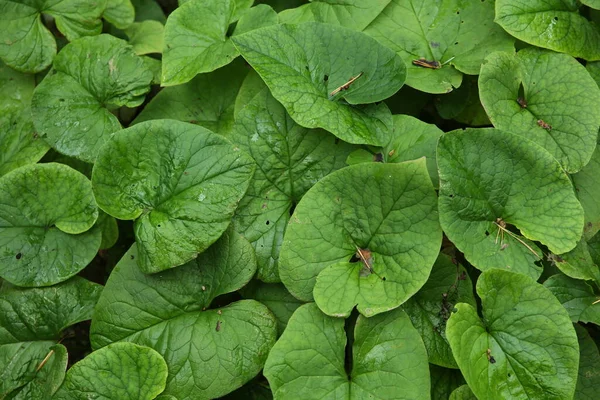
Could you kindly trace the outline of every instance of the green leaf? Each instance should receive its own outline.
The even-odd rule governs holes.
[[[162,23],[163,25],[166,21],[166,17],[159,3],[155,0],[131,0],[131,2],[134,6],[135,10],[135,22],[141,22],[147,20],[154,20]]]
[[[424,159],[398,164],[359,164],[345,168],[328,175],[311,188],[298,205],[288,225],[281,251],[279,270],[281,279],[291,293],[300,300],[309,301],[314,297],[320,309],[328,315],[347,316],[356,305],[361,315],[370,316],[396,308],[417,292],[426,282],[439,251],[442,231],[439,227],[435,193],[427,172]]]
[[[453,263],[452,259],[448,256],[440,254],[425,285],[402,306],[409,316],[413,324],[423,339],[429,356],[430,363],[449,368],[458,368],[447,340],[445,331],[446,323],[455,304],[460,302],[476,306],[471,280],[462,266]]]
[[[46,152],[50,147],[42,141],[34,130],[30,107],[31,99],[35,85],[34,76],[20,73],[13,70],[0,62],[0,149],[0,176],[21,166],[37,162]]]
[[[442,118],[447,119],[453,119],[461,123],[471,126],[481,126],[490,125],[491,123],[480,101],[479,92],[477,81],[477,77],[467,76],[463,78],[463,82],[459,88],[446,95],[436,96],[435,101],[436,109]]]
[[[600,9],[600,0],[580,0],[581,3],[595,9]]]
[[[64,165],[51,163],[48,164],[35,164],[19,168],[0,178],[0,276],[14,284],[21,286],[47,286],[66,280],[81,270],[92,260],[100,246],[101,238],[101,230],[91,229],[99,214],[90,181],[82,174]]]
[[[277,320],[278,336],[280,336],[286,328],[288,321],[296,309],[304,303],[291,295],[282,284],[269,284],[258,281],[253,281],[241,290],[242,297],[256,300],[267,306]]]
[[[439,203],[440,223],[447,236],[474,266],[482,271],[492,268],[505,268],[538,279],[542,269],[533,263],[542,257],[542,251],[531,241],[539,241],[557,254],[569,251],[575,247],[583,231],[583,210],[576,198],[569,178],[555,159],[541,147],[519,136],[493,129],[468,129],[449,133],[440,138],[437,152],[440,180]],[[511,232],[515,226],[521,233]]]
[[[234,221],[237,231],[243,234],[252,244],[256,251],[258,262],[258,278],[266,282],[279,282],[278,263],[279,253],[285,230],[294,207],[310,187],[333,171],[345,166],[345,159],[354,148],[322,130],[313,130],[301,127],[292,120],[282,105],[273,98],[266,87],[260,94],[256,95],[236,117],[236,123],[230,139],[253,157],[258,167],[252,179],[248,191],[236,211]]]
[[[99,213],[98,219],[96,223],[100,227],[102,234],[102,241],[99,249],[106,249],[110,248],[117,242],[119,235],[119,231],[116,219],[100,210]]]
[[[91,398],[106,400],[151,400],[163,391],[167,377],[167,367],[165,362],[158,352],[152,349],[130,343],[115,343],[102,349],[95,351],[71,367],[67,373],[63,384],[59,390],[51,399],[56,400],[85,400]]]
[[[478,398],[491,399],[525,398],[546,399],[572,399],[575,389],[579,360],[579,352],[577,338],[568,314],[551,292],[527,276],[503,270],[495,269],[485,272],[478,278],[477,293],[481,297],[483,320],[479,316],[475,307],[464,303],[456,304],[457,311],[448,320],[446,333],[457,362],[469,386]]]
[[[110,215],[120,219],[135,220],[134,230],[139,249],[138,265],[145,273],[154,273],[181,265],[193,259],[218,239],[228,226],[238,203],[246,191],[254,171],[253,160],[225,139],[203,128],[173,120],[159,120],[141,123],[122,131],[103,147],[94,167],[92,181],[99,206]]]
[[[134,52],[138,55],[142,55],[152,53],[162,53],[163,49],[163,43],[164,27],[162,23],[152,20],[147,20],[147,21],[131,23],[124,31],[129,39],[129,44],[132,45]]]
[[[235,100],[234,115],[236,119],[239,114],[244,107],[251,102],[252,99],[262,92],[263,89],[268,87],[266,85],[259,75],[252,69],[251,69],[246,76],[242,84],[239,89],[239,92]]]
[[[551,291],[568,312],[572,322],[577,322],[592,323],[600,325],[600,303],[593,304],[600,299],[600,296],[595,294],[591,285],[584,281],[573,279],[563,275],[553,275],[544,282],[544,286]]]
[[[282,11],[279,15],[280,23],[297,23],[313,21],[343,26],[354,30],[361,31],[367,27],[384,9],[390,2],[390,0],[309,0],[312,2],[296,8],[292,8]]]
[[[600,283],[600,270],[593,259],[588,245],[582,238],[575,248],[569,252],[560,255],[550,254],[548,258],[558,269],[566,275],[574,279],[591,280],[595,280]]]
[[[509,33],[518,39],[537,46],[565,53],[588,60],[600,60],[600,33],[595,25],[579,14],[579,2],[575,0],[496,0],[496,14],[495,21]]]
[[[233,35],[243,34],[252,30],[276,24],[279,22],[277,13],[268,5],[264,4],[260,4],[256,6],[244,12],[244,13],[236,24]]]
[[[54,70],[47,75],[33,93],[32,108],[36,130],[56,151],[93,163],[97,156],[99,150],[114,132],[121,129],[118,119],[110,110],[121,106],[134,107],[140,105],[149,89],[152,76],[151,71],[145,67],[142,59],[136,56],[126,42],[109,35],[102,35],[94,37],[82,38],[66,46],[56,57],[54,63]]]
[[[60,1],[50,0],[0,0],[0,24],[3,28],[0,32],[0,57],[7,65],[21,72],[34,73],[42,71],[50,65],[56,53],[57,45],[51,33],[44,25],[41,18],[42,14],[53,17],[57,28],[70,41],[86,35],[96,35],[100,33],[102,28],[101,15],[106,5],[106,0],[89,1],[85,0],[64,0]]]
[[[276,25],[256,30],[231,38],[239,51],[264,80],[274,96],[286,109],[290,115],[299,125],[309,128],[323,128],[346,142],[381,145],[383,137],[391,128],[391,115],[385,104],[362,106],[358,105],[380,101],[396,93],[403,84],[406,76],[404,63],[398,56],[366,35],[346,28],[326,24],[309,22],[297,25]]]
[[[315,304],[306,304],[296,310],[283,334],[269,354],[264,373],[269,382],[275,398],[283,400],[300,398],[305,400],[330,398],[343,399],[429,399],[430,384],[426,350],[421,339],[404,312],[400,309],[370,318],[359,316],[354,329],[354,342],[351,349],[352,359],[352,370],[348,374],[345,370],[345,361],[346,334],[344,330],[344,320],[323,315]]]
[[[0,377],[0,397],[4,398],[10,393],[9,398],[26,399],[45,398],[57,390],[62,381],[67,364],[66,349],[61,345],[54,346],[65,328],[77,323],[91,318],[91,314],[102,289],[100,285],[76,277],[67,281],[51,287],[26,289],[15,287],[4,281],[0,289]],[[44,396],[35,396],[44,392]]]
[[[462,385],[451,393],[449,400],[477,400],[477,399],[468,385]]]
[[[62,345],[49,341],[34,341],[0,345],[0,375],[2,379],[0,383],[0,397],[17,400],[44,399],[56,392],[64,378],[68,360],[66,348]]]
[[[206,399],[220,397],[232,391],[251,379],[261,370],[269,351],[276,339],[276,321],[267,307],[253,300],[243,300],[219,309],[206,310],[216,296],[237,290],[246,284],[256,271],[256,263],[250,243],[230,229],[221,239],[196,259],[186,265],[155,275],[144,275],[134,261],[140,256],[135,246],[124,256],[110,276],[93,317],[90,337],[94,349],[115,341],[128,341],[152,347],[161,353],[170,369],[165,393],[180,399]]]
[[[103,14],[103,18],[119,29],[124,29],[129,27],[133,23],[135,15],[135,10],[133,5],[130,0],[107,0],[106,8],[104,10]]]
[[[364,31],[400,55],[408,66],[407,85],[428,93],[447,93],[461,85],[462,74],[477,75],[484,57],[491,52],[499,50],[512,51],[514,40],[494,23],[494,1],[474,1],[452,0],[447,1],[431,0],[393,0],[379,16]],[[412,64],[419,59],[438,62],[441,67],[436,69]]]
[[[241,11],[250,7],[252,2],[241,2],[237,5],[235,0],[222,0],[218,1],[206,0],[196,0],[186,2],[171,13],[165,26],[162,77],[161,81],[163,86],[172,86],[187,82],[200,73],[210,72],[229,63],[240,54],[234,47],[228,34],[229,25],[239,18]]]
[[[579,200],[584,210],[585,216],[584,238],[589,239],[600,231],[600,204],[597,199],[600,199],[600,148],[596,147],[592,155],[590,162],[577,173],[571,176]]]
[[[449,369],[430,364],[431,390],[431,400],[448,400],[452,392],[457,388],[465,383],[465,381],[459,369]]]
[[[144,121],[155,119],[174,119],[199,125],[220,134],[226,135],[231,131],[234,121],[234,106],[238,92],[248,70],[243,62],[234,62],[213,72],[199,75],[187,83],[173,87],[164,88],[147,104],[135,120],[134,124]]]
[[[520,135],[535,142],[550,152],[563,166],[570,173],[577,172],[589,162],[595,149],[600,125],[600,111],[593,105],[600,102],[600,90],[583,66],[570,56],[533,48],[520,50],[516,55],[507,53],[495,53],[486,58],[486,62],[482,67],[479,82],[481,101],[495,127]]]
[[[574,398],[578,400],[595,400],[598,392],[597,391],[600,386],[600,354],[597,346],[590,336],[586,329],[576,324],[575,329],[578,337],[580,354],[579,374]]]

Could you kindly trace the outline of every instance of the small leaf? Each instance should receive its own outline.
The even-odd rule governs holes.
[[[44,0],[34,1],[16,0],[0,0],[0,24],[3,28],[0,32],[0,58],[10,67],[22,72],[33,73],[40,72],[50,65],[56,53],[57,46],[53,36],[42,21],[42,14],[53,17],[59,31],[66,36],[67,40],[71,41],[83,36],[100,34],[102,28],[101,15],[106,5],[106,0],[89,1],[85,0],[68,0],[58,1]]]
[[[348,316],[355,305],[364,316],[370,316],[396,308],[417,292],[426,282],[441,245],[441,232],[435,207],[436,197],[426,169],[424,159],[398,164],[359,164],[345,168],[328,175],[311,188],[299,203],[287,228],[281,251],[279,270],[282,281],[291,293],[300,300],[311,301],[313,296],[322,311],[331,316]]]
[[[259,28],[277,24],[278,22],[278,15],[268,4],[258,4],[243,13],[236,25],[233,35],[239,35]]]
[[[139,249],[138,265],[145,273],[154,273],[181,265],[193,259],[218,239],[228,226],[238,203],[246,191],[254,170],[253,160],[220,136],[200,127],[172,120],[157,120],[144,122],[122,131],[104,146],[94,167],[92,181],[99,206],[109,214],[120,219],[135,220],[134,230]]]
[[[165,27],[162,77],[161,81],[163,86],[172,86],[187,82],[200,73],[210,72],[229,63],[239,55],[227,33],[230,24],[239,18],[240,12],[251,5],[246,2],[239,8],[235,1],[231,0],[214,1],[210,0],[187,1],[170,14]]]
[[[390,0],[346,0],[342,1],[332,0],[311,0],[311,3],[303,5],[299,7],[286,9],[279,14],[280,23],[297,23],[313,21],[343,26],[354,30],[361,31],[369,25],[384,9],[390,2]]]
[[[475,267],[483,271],[492,268],[505,268],[537,279],[542,271],[535,263],[542,257],[542,252],[532,241],[539,241],[558,254],[569,251],[575,247],[583,231],[583,210],[576,198],[569,178],[555,159],[541,147],[518,136],[494,129],[469,129],[462,131],[454,131],[441,137],[437,152],[440,181],[439,204],[440,222],[446,235]],[[520,234],[513,232],[511,225],[520,230]]]
[[[571,56],[533,48],[520,50],[516,55],[507,53],[495,53],[486,58],[486,62],[482,67],[479,82],[481,101],[495,127],[516,134],[533,141],[546,149],[571,173],[581,170],[590,160],[595,149],[600,125],[600,111],[594,105],[600,102],[600,90],[583,66]],[[527,107],[519,103],[521,96]]]
[[[269,354],[264,373],[269,382],[275,398],[283,400],[290,399],[318,400],[327,398],[346,399],[429,399],[430,383],[426,352],[421,339],[404,312],[399,309],[369,318],[359,316],[354,329],[354,342],[351,349],[351,372],[345,372],[345,349],[347,342],[343,319],[329,317],[323,314],[315,304],[307,304],[298,308],[290,320],[288,326]]]
[[[469,387],[468,385],[462,385],[451,393],[449,400],[477,400],[477,398]]]
[[[600,326],[600,302],[596,303],[600,298],[600,296],[595,294],[591,286],[587,282],[580,280],[576,280],[563,275],[553,275],[544,282],[544,286],[551,291],[558,300],[567,310],[573,322],[593,323]]]
[[[116,116],[111,113],[110,109],[122,106],[134,107],[140,105],[149,89],[153,73],[145,67],[142,59],[136,56],[126,42],[109,35],[101,35],[96,37],[82,38],[64,47],[54,60],[54,72],[49,73],[33,93],[32,108],[35,127],[40,135],[56,150],[66,155],[76,157],[92,164],[95,160],[99,150],[114,132],[122,128]]]
[[[579,13],[579,3],[573,0],[496,0],[496,14],[495,21],[509,33],[518,39],[531,44],[588,60],[600,60],[600,33],[594,25]]]
[[[52,398],[56,400],[83,400],[91,398],[100,398],[110,400],[151,400],[163,391],[167,377],[167,367],[165,361],[155,350],[130,343],[115,343],[102,349],[95,351],[71,367],[67,373],[63,384],[59,390]]]
[[[149,20],[147,21],[131,23],[124,31],[129,39],[129,44],[132,45],[134,52],[138,55],[142,55],[152,53],[162,53],[163,49],[163,45],[164,25],[157,21]]]
[[[419,291],[404,304],[403,308],[409,316],[413,324],[423,339],[428,352],[430,363],[449,368],[458,368],[447,340],[445,330],[446,324],[456,303],[465,303],[475,306],[476,304],[471,281],[464,268],[458,264],[454,264],[449,256],[440,253],[427,282]]]
[[[559,255],[551,254],[548,256],[548,260],[552,262],[558,269],[566,275],[572,278],[586,280],[595,280],[600,283],[600,271],[592,257],[589,245],[582,238],[573,250]]]
[[[275,97],[286,109],[290,115],[299,125],[309,128],[323,128],[341,139],[351,143],[382,144],[383,135],[391,128],[391,114],[384,104],[364,106],[359,105],[380,101],[392,95],[400,89],[406,76],[404,64],[400,58],[368,36],[348,29],[327,24],[309,22],[297,25],[274,25],[237,36],[232,39],[243,56],[261,76]]]
[[[103,14],[103,18],[119,29],[124,29],[128,27],[133,23],[135,15],[135,10],[133,5],[130,0],[107,0],[106,8],[104,10]]]
[[[144,108],[134,121],[134,124],[152,119],[173,119],[198,125],[223,135],[228,135],[233,127],[234,119],[234,104],[241,85],[248,71],[243,62],[234,61],[230,64],[213,72],[205,74],[200,74],[187,83],[173,87],[163,88]]]
[[[333,136],[321,130],[313,130],[301,127],[292,120],[281,104],[277,102],[266,88],[261,93],[255,96],[237,116],[231,139],[253,157],[258,167],[252,179],[247,193],[240,203],[234,218],[235,229],[244,235],[252,244],[256,251],[258,262],[257,278],[266,282],[279,282],[278,264],[279,253],[285,230],[294,207],[310,187],[333,171],[343,167],[345,159],[353,147],[340,141]]]
[[[456,304],[457,311],[448,320],[446,333],[455,358],[469,386],[477,398],[494,399],[522,398],[551,399],[572,399],[575,390],[579,359],[577,338],[568,314],[552,293],[529,277],[504,270],[493,269],[483,273],[477,281],[477,292],[482,301],[482,320],[473,306],[463,303]]]
[[[473,1],[451,0],[447,1],[431,0],[420,1],[410,0],[393,0],[379,16],[364,31],[400,55],[408,67],[407,85],[428,93],[447,93],[460,86],[463,74],[475,75],[479,73],[481,63],[486,55],[497,50],[512,51],[514,40],[493,22],[494,12],[493,1]],[[437,63],[435,68],[424,67],[423,63]]]
[[[94,349],[116,341],[127,341],[155,348],[165,359],[170,370],[164,395],[171,395],[179,399],[207,399],[220,397],[240,387],[260,372],[270,349],[276,340],[276,321],[267,307],[253,300],[243,300],[218,309],[206,310],[216,296],[237,290],[246,284],[256,272],[256,263],[252,249],[248,242],[230,229],[216,243],[194,260],[183,266],[154,275],[143,274],[135,264],[139,254],[135,246],[125,255],[111,274],[97,306],[92,322],[90,337]],[[181,368],[182,364],[190,367]]]
[[[19,168],[0,178],[0,276],[14,284],[21,286],[47,286],[66,280],[84,268],[92,260],[100,246],[101,232],[97,229],[91,229],[99,214],[90,181],[82,174],[64,165],[51,163],[48,164],[35,164]]]

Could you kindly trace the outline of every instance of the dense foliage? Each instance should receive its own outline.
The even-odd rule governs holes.
[[[0,399],[112,399],[116,400],[255,399],[596,399],[600,398],[600,153],[597,147],[600,115],[600,0],[72,0],[0,0]]]

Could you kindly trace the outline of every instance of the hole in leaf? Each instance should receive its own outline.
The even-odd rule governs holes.
[[[558,17],[555,16],[553,19],[554,21],[558,21]]]
[[[329,77],[328,75],[324,75],[323,81],[324,80],[326,83],[328,81]]]
[[[130,256],[131,260],[132,260],[136,257],[133,255]]]
[[[266,225],[269,225],[270,223],[270,222],[268,219],[266,222]]]
[[[489,231],[485,231],[485,235],[488,236],[489,236],[490,232],[489,234]]]
[[[373,155],[373,161],[376,162],[383,162],[383,154],[381,153],[377,153]]]
[[[18,260],[22,258],[22,254],[20,252],[16,254],[16,259]]]
[[[162,226],[159,224],[156,226],[160,228]]]

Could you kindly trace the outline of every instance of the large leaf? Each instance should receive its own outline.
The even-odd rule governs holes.
[[[98,0],[94,1],[82,0],[0,0],[0,58],[11,67],[22,72],[34,73],[42,71],[51,64],[57,49],[56,42],[50,31],[44,25],[41,18],[42,13],[54,18],[57,28],[70,41],[86,35],[96,35],[100,33],[102,28],[101,16],[108,0]]]
[[[555,159],[541,147],[519,136],[493,129],[469,129],[446,134],[440,140],[437,152],[440,180],[439,204],[440,222],[446,235],[475,267],[481,270],[492,268],[504,268],[538,279],[542,269],[533,264],[542,257],[541,251],[531,240],[539,241],[558,254],[574,249],[583,231],[583,210],[576,198],[569,178]],[[521,234],[513,232],[511,226],[518,228]]]
[[[54,68],[36,88],[32,101],[32,108],[36,130],[56,150],[64,154],[76,157],[88,162],[94,162],[99,150],[114,132],[121,129],[120,121],[109,110],[122,106],[134,107],[142,104],[146,92],[150,89],[152,74],[145,66],[142,58],[136,56],[126,42],[109,35],[82,38],[66,46],[55,58]]]
[[[4,398],[9,394],[9,398],[29,399],[44,398],[56,391],[62,382],[67,363],[66,349],[62,345],[54,346],[59,339],[63,330],[71,325],[91,318],[93,309],[103,287],[78,277],[68,281],[51,287],[26,289],[16,287],[4,282],[0,289],[0,377],[0,397]],[[42,392],[43,396],[34,397]]]
[[[537,143],[550,152],[564,167],[570,173],[577,172],[590,161],[595,148],[600,124],[600,111],[594,105],[600,103],[600,90],[583,66],[570,56],[533,48],[528,48],[513,54],[500,52],[490,55],[482,67],[479,83],[481,101],[495,127],[520,135]]]
[[[218,239],[231,222],[231,218],[251,179],[254,167],[251,159],[225,139],[203,128],[174,120],[158,120],[140,123],[119,133],[103,148],[94,167],[92,181],[99,206],[110,215],[120,219],[135,220],[134,228],[139,254],[137,263],[144,272],[153,273],[181,265],[193,259]]]
[[[427,280],[440,248],[441,234],[436,207],[436,196],[427,172],[424,159],[398,164],[357,164],[332,173],[313,186],[299,203],[287,228],[282,247],[279,267],[280,277],[290,292],[299,299],[309,301],[314,297],[321,309],[328,315],[348,316],[355,305],[363,315],[370,316],[396,308],[419,290]]]
[[[297,123],[308,128],[323,128],[349,143],[382,144],[384,134],[391,129],[391,116],[385,104],[365,106],[358,105],[380,101],[396,93],[404,83],[406,68],[399,56],[366,35],[349,29],[332,25],[312,22],[295,25],[287,24],[270,26],[237,36],[232,39],[242,55],[262,77],[276,99],[282,104]]]
[[[311,186],[334,170],[344,167],[346,157],[354,148],[322,130],[313,130],[301,127],[290,118],[283,106],[272,97],[266,88],[238,114],[231,139],[255,159],[258,166],[246,195],[240,203],[234,219],[236,229],[252,243],[257,255],[258,263],[258,278],[267,282],[279,282],[278,261],[280,248],[291,213],[296,205]]]
[[[165,26],[162,77],[161,81],[163,86],[169,86],[181,84],[190,81],[196,74],[212,71],[231,62],[239,54],[233,45],[228,34],[229,25],[239,18],[241,11],[250,6],[251,2],[237,2],[233,0],[195,0],[188,1],[176,9],[169,17]]]
[[[436,0],[393,0],[381,14],[366,28],[365,32],[399,54],[408,66],[407,84],[419,90],[431,93],[447,93],[461,85],[462,74],[477,75],[484,57],[491,52],[497,50],[512,51],[514,40],[494,23],[494,1]],[[429,68],[412,63],[421,59],[430,62],[436,61],[440,68]]]
[[[243,300],[219,309],[206,310],[216,296],[237,290],[248,282],[256,271],[256,263],[250,243],[229,229],[222,238],[195,260],[183,266],[155,275],[144,275],[134,263],[139,254],[135,246],[124,256],[110,276],[94,315],[91,330],[92,345],[96,348],[115,341],[128,341],[152,347],[164,357],[170,370],[164,394],[181,399],[208,399],[222,396],[239,387],[252,378],[261,370],[267,355],[276,338],[276,320],[265,306],[253,300]]]
[[[496,16],[495,21],[509,33],[519,39],[533,45],[565,53],[588,60],[600,60],[600,33],[594,25],[579,13],[579,5],[577,0],[496,0]]]
[[[238,92],[249,69],[241,62],[235,61],[229,65],[210,73],[199,75],[189,82],[178,86],[164,88],[148,103],[134,121],[136,123],[154,119],[174,119],[199,125],[220,134],[226,135],[232,130],[234,119],[234,106]]]
[[[477,398],[488,399],[528,398],[543,399],[572,399],[575,390],[579,360],[579,350],[575,331],[566,311],[551,292],[527,276],[503,270],[495,269],[482,273],[477,283],[477,293],[481,297],[483,320],[479,316],[475,307],[461,302],[455,306],[457,310],[448,321],[446,333],[457,362],[468,384]]]
[[[21,286],[47,286],[66,280],[81,270],[92,260],[100,246],[102,232],[98,229],[91,229],[99,214],[90,181],[82,174],[64,165],[51,163],[24,166],[0,178],[0,276],[14,284]]]
[[[102,349],[95,351],[74,365],[68,371],[63,384],[59,390],[51,399],[56,400],[86,400],[90,398],[104,400],[152,400],[163,391],[167,377],[167,367],[165,361],[155,350],[130,343],[115,343]]]
[[[34,131],[30,107],[31,99],[35,84],[34,76],[20,73],[13,70],[0,62],[0,150],[0,176],[21,166],[37,162],[48,150],[48,145],[40,139],[38,134]]]
[[[600,148],[596,147],[589,163],[577,173],[572,176],[573,183],[579,200],[584,208],[585,218],[584,236],[588,240],[600,231],[600,204],[597,199],[600,199]]]
[[[553,275],[544,282],[544,286],[550,290],[568,312],[573,322],[593,323],[600,326],[600,296],[594,293],[592,286],[585,281],[573,279],[563,275]]]
[[[301,399],[305,400],[336,399],[365,399],[369,398],[384,399],[429,399],[430,384],[426,350],[421,339],[403,310],[397,310],[370,318],[359,316],[354,329],[354,342],[351,346],[351,372],[345,371],[345,349],[348,345],[344,328],[344,320],[323,315],[315,304],[307,304],[296,310],[282,336],[270,352],[264,371],[276,399]]]
[[[449,256],[440,254],[425,285],[402,306],[409,316],[413,324],[423,338],[428,354],[430,363],[450,368],[458,368],[447,340],[445,330],[447,321],[456,303],[466,303],[474,306],[476,305],[471,281],[464,268],[457,264],[453,263]]]
[[[302,6],[285,10],[279,14],[279,19],[281,23],[298,23],[312,21],[339,25],[359,31],[361,31],[368,26],[370,22],[374,20],[390,2],[390,0],[310,0],[311,2]]]
[[[579,374],[574,398],[577,400],[595,400],[597,396],[600,385],[600,354],[597,346],[586,329],[576,324],[575,329],[577,333],[579,343],[580,355]]]

